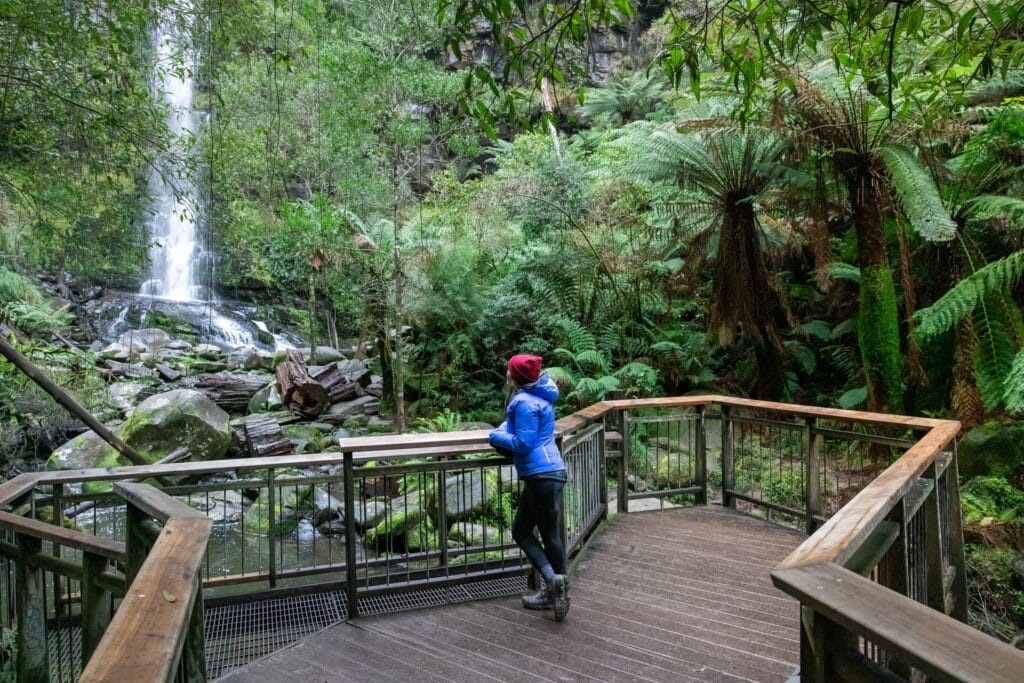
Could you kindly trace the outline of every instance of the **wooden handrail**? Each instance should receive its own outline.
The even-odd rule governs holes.
[[[852,633],[862,636],[925,673],[930,679],[960,681],[983,681],[987,683],[1018,682],[1024,672],[1024,652],[988,636],[969,626],[828,561],[777,569],[772,572],[773,584]]]
[[[139,681],[172,681],[175,673],[199,590],[199,576],[213,520],[203,517],[172,518],[167,522],[83,672],[80,681],[84,683]]]
[[[912,484],[932,463],[940,452],[950,445],[959,432],[960,423],[951,421],[944,421],[929,432],[894,463],[871,482],[835,514],[818,530],[778,565],[780,569],[827,561],[844,564],[856,553],[861,543],[909,490]]]
[[[51,541],[60,545],[76,549],[115,561],[123,561],[127,558],[125,544],[76,531],[33,519],[0,511],[0,526],[14,532],[45,541]]]
[[[166,523],[170,518],[195,518],[208,519],[204,513],[192,508],[148,485],[136,483],[120,482],[114,484],[113,491],[130,504],[162,523]]]

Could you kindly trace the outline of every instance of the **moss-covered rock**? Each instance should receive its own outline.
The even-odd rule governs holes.
[[[155,395],[142,402],[118,431],[123,440],[153,462],[180,447],[188,447],[192,460],[210,460],[224,457],[231,442],[231,432],[228,414],[200,392],[187,389],[179,389]]]
[[[280,502],[276,502],[272,509],[266,499],[262,497],[251,504],[244,514],[242,528],[246,533],[258,535],[267,535],[270,531],[271,513],[277,526],[277,533],[281,535],[293,533],[297,529],[299,518],[293,510],[289,510],[283,507]]]
[[[460,543],[468,547],[497,546],[512,540],[508,532],[496,527],[480,523],[463,522],[455,525],[451,529],[448,536],[450,540]]]
[[[518,490],[518,480],[514,468],[507,466],[502,468],[474,469],[452,476],[445,480],[445,498],[446,518],[449,523],[484,517],[501,519],[505,517],[503,509],[506,505],[505,499],[510,493],[513,497]],[[428,501],[436,516],[440,504],[439,497],[432,491]]]
[[[417,548],[430,541],[430,533],[435,530],[433,521],[427,511],[415,501],[403,496],[392,500],[388,505],[388,512],[382,520],[367,532],[364,538],[365,544],[383,552],[399,552],[413,544]]]

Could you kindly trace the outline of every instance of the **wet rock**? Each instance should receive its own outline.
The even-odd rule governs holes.
[[[375,526],[368,530],[364,540],[367,545],[375,548],[379,551],[395,552],[420,550],[437,545],[437,533],[430,515],[419,505],[408,497],[400,497],[392,500],[389,505],[390,513]]]
[[[497,517],[504,513],[502,497],[518,491],[518,479],[513,467],[507,466],[500,468],[491,468],[484,470],[472,470],[445,479],[445,500],[446,518],[450,523],[464,521],[490,514]],[[431,507],[436,509],[439,502],[435,496],[431,498]]]
[[[379,405],[379,401],[376,397],[370,396],[362,396],[352,400],[332,405],[328,410],[328,414],[340,417],[347,417],[365,413],[365,407],[369,404],[374,403]]]
[[[228,414],[200,392],[187,389],[180,389],[155,395],[142,402],[118,430],[120,437],[153,462],[181,447],[188,447],[193,460],[209,460],[224,457],[232,440]]]
[[[214,373],[221,372],[227,369],[227,365],[224,361],[215,360],[201,359],[193,363],[191,367],[193,371],[203,373]]]
[[[314,516],[314,521],[319,524],[332,520],[343,520],[345,506],[343,501],[329,494],[323,487],[316,486],[312,493],[312,497]]]
[[[324,365],[335,362],[345,360],[343,354],[338,350],[328,346],[317,346],[313,354],[310,348],[301,349],[303,356],[307,361],[307,365]]]
[[[96,467],[109,467],[127,463],[118,463],[119,453],[93,431],[89,430],[73,438],[55,450],[47,461],[46,466],[47,471],[77,469],[86,469]]]
[[[123,346],[128,347],[134,344],[141,345],[144,351],[153,352],[169,345],[173,340],[171,336],[163,330],[155,328],[147,328],[145,329],[128,331],[120,335],[117,342]]]
[[[250,401],[248,405],[248,413],[251,414],[277,411],[281,410],[283,406],[279,391],[277,387],[276,380],[268,384],[257,392]]]
[[[260,349],[252,349],[245,354],[241,362],[241,368],[248,370],[253,370],[258,369],[269,370],[273,369],[274,354],[270,352]]]
[[[468,547],[485,546],[498,546],[511,540],[511,532],[504,532],[499,528],[477,523],[456,523],[451,529],[448,536],[451,540],[461,543]]]
[[[109,370],[109,374],[114,377],[125,377],[133,379],[138,379],[142,378],[149,379],[155,379],[156,375],[155,371],[138,363],[125,363],[113,360],[107,360],[103,362],[103,366]]]
[[[357,503],[354,508],[354,518],[357,529],[361,531],[374,527],[381,523],[387,514],[388,508],[387,501],[380,499],[372,499]]]
[[[132,411],[138,403],[152,393],[150,385],[138,382],[117,382],[110,385],[107,390],[110,402],[124,414],[126,415]]]
[[[228,490],[224,491],[211,492],[209,496],[182,500],[186,504],[204,513],[212,520],[215,525],[237,523],[241,518],[247,502],[239,491]]]
[[[336,443],[339,439],[350,438],[352,436],[349,430],[348,430],[343,427],[338,427],[331,435],[331,440]]]
[[[182,373],[175,370],[166,365],[160,364],[156,364],[155,367],[157,374],[161,379],[167,382],[172,382],[176,381],[182,377]]]
[[[209,344],[200,344],[194,347],[193,352],[200,357],[209,360],[217,360],[223,357],[223,352],[216,346]]]
[[[118,343],[112,343],[101,350],[98,354],[99,358],[106,360],[112,360],[122,362],[134,362],[138,360],[141,353],[145,350],[145,346],[141,344],[137,344],[129,346]]]
[[[193,350],[194,346],[189,342],[185,340],[174,340],[165,346],[168,349],[178,351],[183,351],[188,352]]]

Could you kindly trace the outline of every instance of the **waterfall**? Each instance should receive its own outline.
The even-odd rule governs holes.
[[[145,224],[149,241],[148,255],[152,276],[141,286],[143,295],[178,301],[198,301],[205,297],[196,275],[207,255],[198,240],[198,233],[204,219],[203,204],[194,175],[182,162],[192,155],[195,137],[199,122],[199,113],[193,109],[194,82],[193,76],[195,60],[187,48],[188,36],[183,34],[176,22],[176,17],[166,13],[161,16],[154,34],[156,62],[151,81],[152,92],[167,108],[166,123],[184,157],[168,152],[161,154],[149,171],[148,192],[151,199],[146,211]],[[182,10],[187,13],[191,8],[186,5]]]

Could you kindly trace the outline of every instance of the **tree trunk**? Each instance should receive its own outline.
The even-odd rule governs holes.
[[[757,365],[758,387],[757,391],[759,400],[778,401],[783,397],[785,385],[785,373],[782,355],[777,347],[769,342],[762,344],[755,344],[754,348]]]
[[[882,206],[882,195],[879,185],[882,170],[878,161],[878,170],[865,163],[845,173],[858,242],[858,256],[861,273],[858,336],[868,393],[867,408],[872,411],[903,412],[903,390],[898,311],[893,277],[888,263]]]
[[[228,412],[245,412],[253,396],[268,383],[269,379],[268,375],[249,375],[229,373],[218,373],[202,377],[196,388],[203,393],[224,410]]]
[[[292,412],[307,417],[315,417],[321,414],[329,404],[329,396],[327,390],[310,376],[300,351],[292,349],[288,351],[288,358],[277,366],[276,373],[280,389],[283,405]]]

